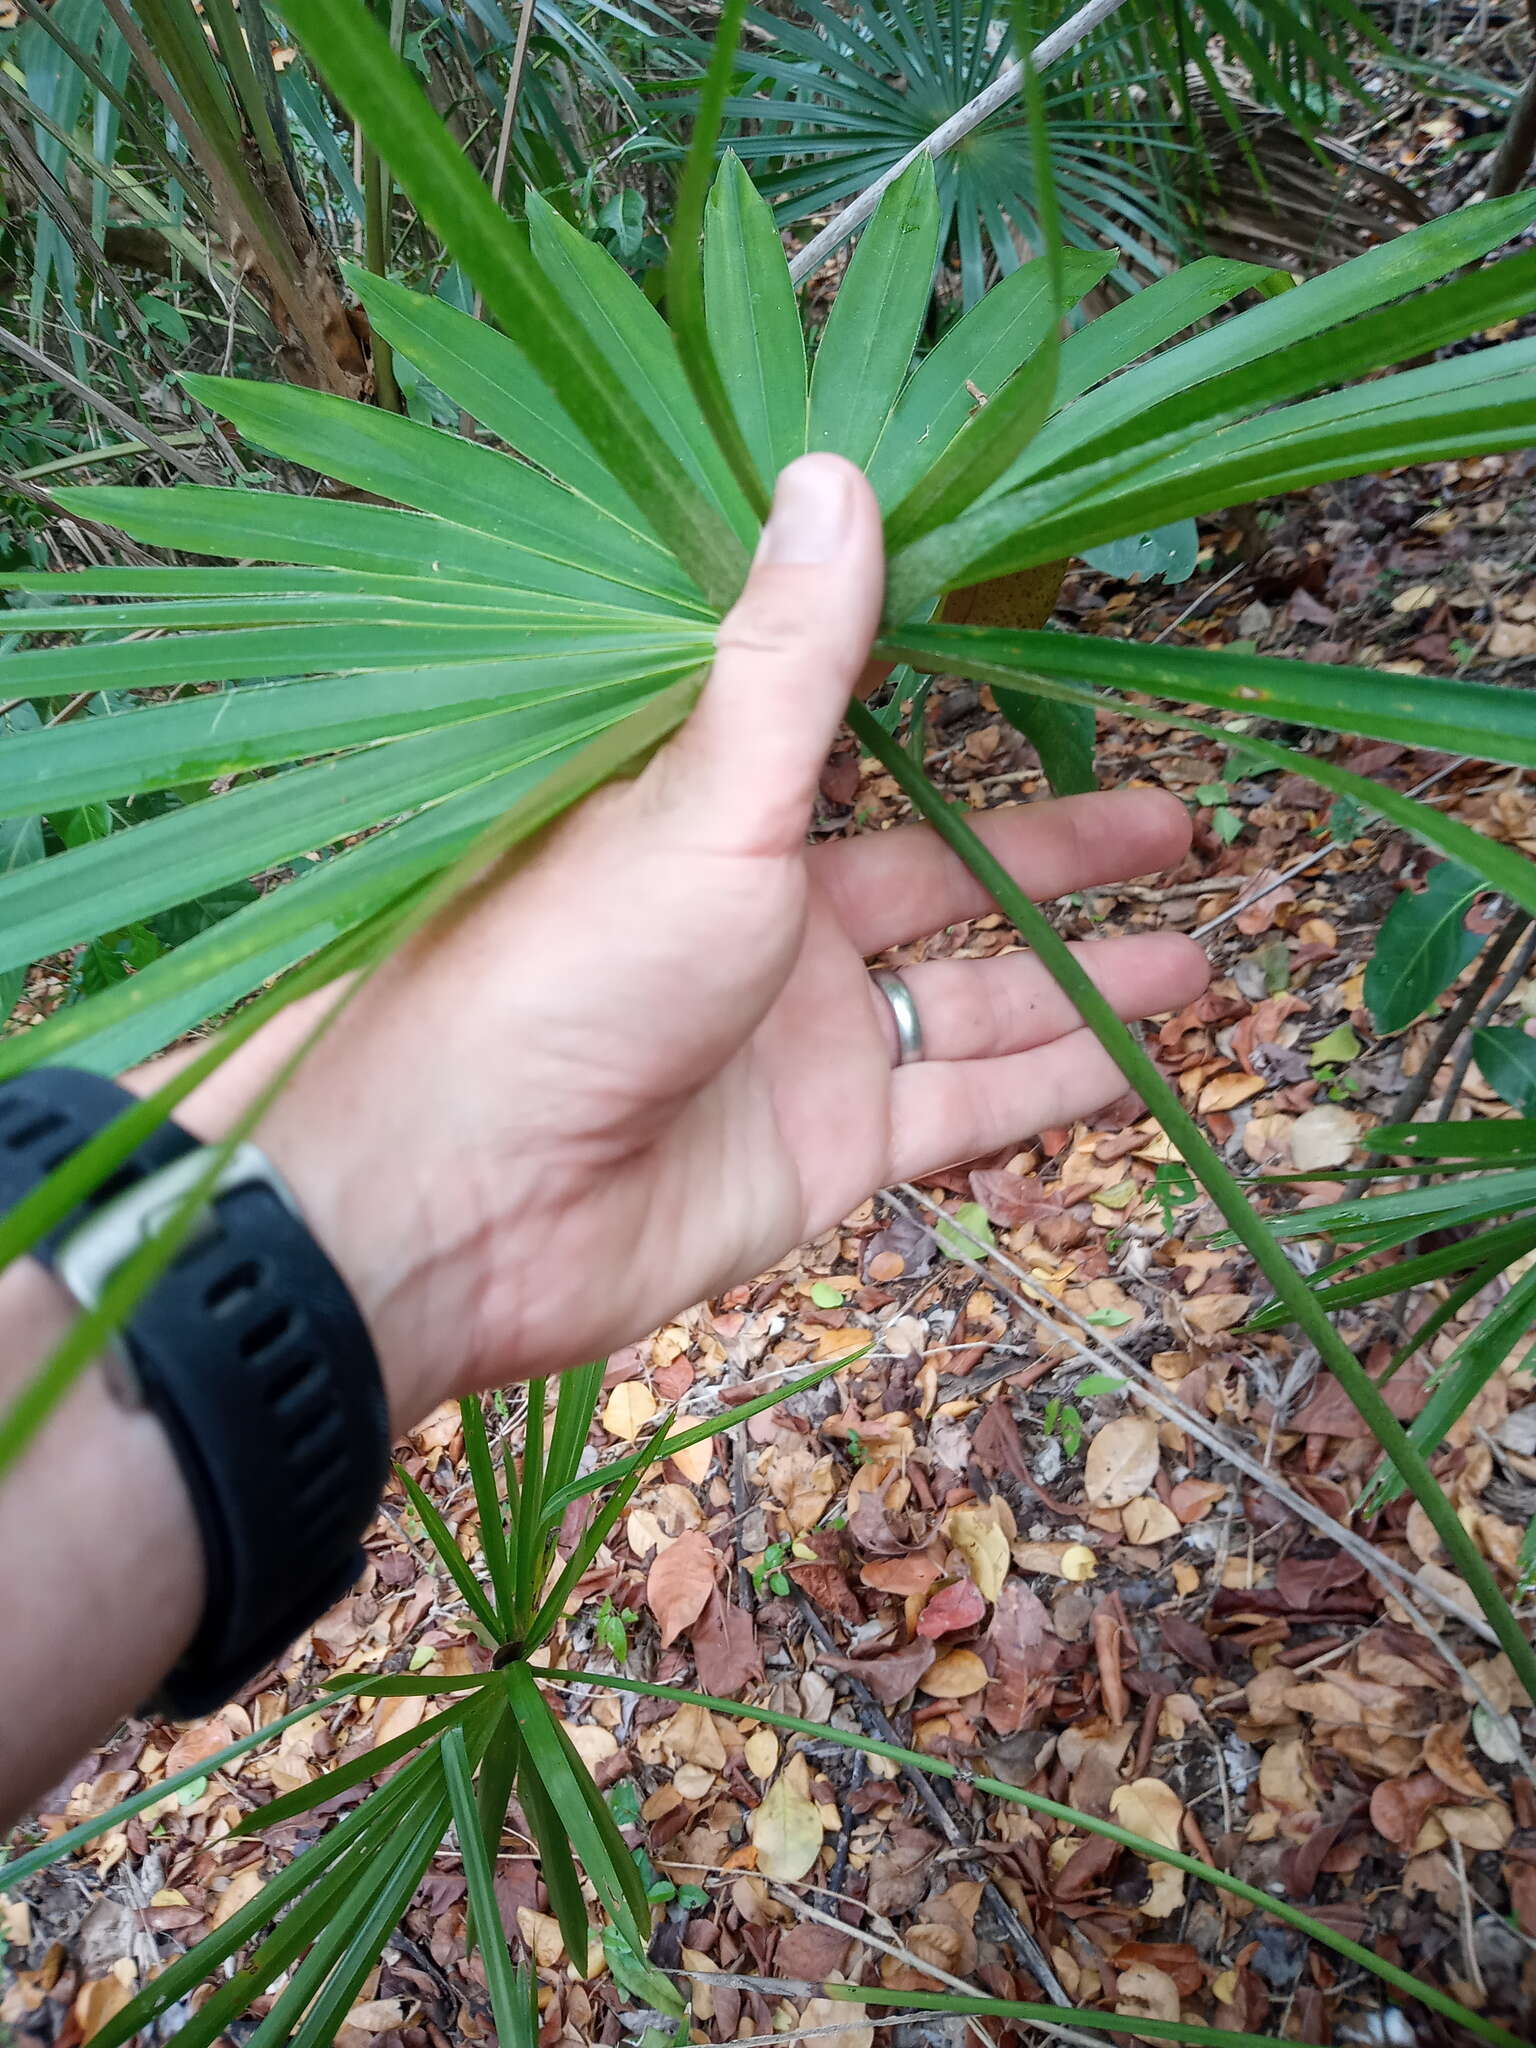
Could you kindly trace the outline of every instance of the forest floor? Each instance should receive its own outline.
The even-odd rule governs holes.
[[[689,1313],[611,1360],[598,1452],[629,1444],[667,1407],[701,1417],[808,1362],[864,1353],[812,1393],[670,1461],[640,1492],[574,1599],[552,1661],[611,1671],[616,1625],[632,1671],[905,1743],[1183,1846],[1307,1910],[1519,2032],[1536,2021],[1536,1780],[1535,1721],[1416,1508],[1350,1518],[1375,1449],[1337,1386],[1291,1338],[1243,1328],[1264,1297],[1243,1257],[1216,1244],[1211,1210],[1183,1199],[1157,1127],[1129,1100],[1091,1121],[874,1201],[757,1282]],[[1280,1924],[1055,1823],[822,1743],[787,1744],[763,1726],[577,1688],[567,1702],[574,1739],[674,1896],[665,1908],[656,1959],[716,1974],[696,2039],[807,2038],[869,2048],[873,2016],[748,1983],[768,1975],[808,1987],[832,1974],[904,1991],[951,1983],[1078,2004],[1312,2041],[1404,2048],[1454,2037]],[[1390,903],[1427,865],[1414,843],[1327,802],[1302,777],[1242,768],[1216,743],[1129,721],[1100,729],[1101,779],[1162,785],[1195,810],[1195,847],[1177,872],[1057,907],[1072,935],[1173,926],[1203,938],[1218,966],[1207,995],[1148,1034],[1167,1070],[1235,1165],[1311,1179],[1255,1198],[1278,1206],[1336,1198],[1434,1037],[1436,1013],[1384,1041],[1361,1000],[1364,968]],[[1173,593],[1073,574],[1061,610],[1085,631],[1441,674],[1536,682],[1536,457],[1445,464],[1281,501],[1242,526],[1207,526],[1199,575]],[[0,2035],[72,2048],[159,1962],[221,1923],[357,1792],[264,1836],[228,1838],[242,1814],[413,1726],[426,1698],[350,1699],[122,1827],[0,1908],[8,1956]],[[44,1827],[76,1822],[271,1721],[339,1673],[485,1668],[461,1606],[392,1489],[357,1587],[241,1702],[186,1730],[136,1720],[43,1801]],[[493,2039],[480,1961],[465,1962],[465,1881],[445,1848],[337,2039],[425,2048]],[[1517,1348],[1436,1461],[1442,1483],[1508,1586],[1536,1503],[1536,1403]],[[1370,741],[1336,743],[1332,758],[1536,854],[1536,792],[1525,775]],[[509,1833],[497,1880],[506,1920],[540,1959],[548,2043],[621,2040],[621,1993],[569,1967],[530,1856]],[[1034,756],[976,690],[949,687],[934,698],[931,759],[955,794],[980,807],[1041,794]],[[473,1558],[478,1543],[456,1409],[414,1431],[401,1454]],[[826,770],[818,832],[879,828],[904,808],[885,777],[847,751]],[[1480,1296],[1391,1385],[1398,1414],[1414,1413],[1428,1371],[1489,1308]],[[893,959],[1001,950],[1010,933],[988,916]],[[1344,1326],[1369,1364],[1384,1363],[1399,1331],[1367,1308]],[[957,2023],[924,2015],[895,2022],[893,2043],[960,2038]],[[1503,1113],[1474,1066],[1460,1085],[1457,1116]],[[1499,1021],[1536,1014],[1536,974],[1511,988]],[[1393,1597],[1404,1572],[1419,1586],[1422,1626]]]

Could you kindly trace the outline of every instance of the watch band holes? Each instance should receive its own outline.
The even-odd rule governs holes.
[[[266,1266],[258,1260],[247,1260],[212,1281],[204,1296],[204,1304],[211,1314],[220,1316],[231,1314],[244,1305],[266,1279]]]
[[[274,1348],[291,1329],[295,1320],[294,1310],[284,1305],[270,1313],[254,1326],[242,1334],[238,1342],[238,1349],[242,1357],[251,1360],[257,1359]]]
[[[19,1128],[11,1131],[4,1138],[5,1145],[14,1150],[19,1150],[34,1144],[40,1139],[53,1135],[67,1127],[67,1119],[58,1111],[44,1109]]]

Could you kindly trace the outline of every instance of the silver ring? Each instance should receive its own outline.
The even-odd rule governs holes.
[[[898,973],[887,970],[874,970],[870,978],[888,1005],[895,1028],[898,1049],[895,1063],[897,1067],[921,1061],[924,1056],[923,1032],[917,1006],[909,987]]]

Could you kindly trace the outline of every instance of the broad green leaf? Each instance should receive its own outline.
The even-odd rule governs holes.
[[[1249,289],[1259,289],[1278,274],[1265,266],[1208,256],[1170,272],[1078,328],[1063,344],[1058,398],[1063,406],[1164,345]],[[1090,422],[1092,408],[1073,416],[1073,437],[1061,430],[1062,443],[1081,433]],[[1054,425],[1046,432],[1056,446],[1058,431]]]
[[[188,485],[153,490],[100,486],[57,492],[59,501],[84,518],[114,527],[151,546],[342,570],[432,578],[442,576],[495,585],[506,591],[533,591],[636,610],[635,589],[589,570],[572,569],[524,549],[425,514],[339,500]],[[701,615],[700,605],[652,599],[656,612]]]
[[[349,265],[345,272],[377,331],[494,436],[614,516],[634,525],[639,515],[603,459],[570,420],[515,340],[443,301],[410,291],[396,282]]]
[[[505,662],[509,685],[515,690],[516,661],[524,655],[563,648],[618,655],[613,672],[617,680],[632,653],[631,673],[708,653],[709,639],[688,621],[659,619],[650,625],[605,623],[599,612],[588,625],[493,623],[445,627],[404,621],[356,626],[281,626],[179,635],[157,640],[127,640],[25,651],[9,657],[6,680],[15,692],[40,700],[98,688],[104,693],[215,681],[254,681],[293,675],[443,668]],[[536,697],[546,692],[538,679],[558,673],[552,664],[531,667]]]
[[[1179,405],[1186,422],[1214,417],[1235,403],[1239,373],[1257,364],[1257,404],[1332,381],[1329,344],[1302,353],[1301,345],[1434,283],[1497,248],[1530,221],[1536,206],[1528,194],[1470,207],[1396,238],[1152,357],[1061,417],[1030,451],[1029,468],[1041,474],[1070,463],[1073,468],[1110,450],[1123,431],[1126,441],[1149,438],[1129,425],[1171,401]],[[1156,343],[1129,339],[1162,308],[1151,301],[1161,291],[1172,305],[1194,284],[1221,289],[1220,275],[1197,264],[1135,298],[1085,329],[1080,345],[1085,355],[1115,340],[1135,353]],[[1402,360],[1422,349],[1412,309],[1402,308],[1394,326],[1405,342],[1401,350],[1356,367]],[[1484,272],[1468,292],[1467,304],[1499,303],[1502,287]],[[1462,335],[1489,323],[1472,311],[1455,331]],[[1349,374],[1342,345],[1331,352],[1339,376]],[[1385,329],[1373,337],[1375,346],[1392,345]],[[1264,274],[1254,267],[1247,281],[1257,283]]]
[[[998,686],[995,691],[998,708],[1015,728],[1023,733],[1036,750],[1053,793],[1058,796],[1092,791],[1097,786],[1094,764],[1096,717],[1089,707],[1061,704],[1025,691]]]
[[[964,422],[947,447],[933,453],[924,473],[916,479],[886,519],[887,548],[897,550],[959,517],[1021,458],[1056,404],[1064,301],[1061,217],[1039,74],[1027,58],[1022,67],[1021,90],[1027,111],[1037,233],[1042,248],[1033,265],[1045,274],[1047,288],[1035,302],[1037,333],[1025,340],[1023,359],[1012,375]],[[1027,49],[1028,25],[1020,18],[1016,40]]]
[[[710,342],[743,435],[764,484],[770,489],[780,470],[805,451],[807,436],[807,371],[800,315],[780,237],[767,203],[757,193],[736,155],[727,151],[708,200],[703,247],[705,301]]]
[[[619,1880],[629,1908],[629,1920],[617,1922],[632,1939],[638,1938],[642,1954],[651,1923],[651,1907],[638,1865],[590,1771],[577,1750],[564,1724],[551,1715],[550,1725],[564,1753],[571,1777],[582,1797],[610,1865]]]
[[[394,178],[483,294],[490,313],[527,354],[571,421],[604,458],[653,531],[696,576],[714,604],[732,598],[744,572],[744,548],[725,526],[670,440],[648,413],[641,389],[575,346],[517,230],[429,102],[414,72],[391,50],[386,32],[362,0],[287,0],[287,24],[389,166]]]
[[[1198,558],[1199,536],[1194,520],[1185,519],[1085,551],[1084,560],[1096,570],[1124,581],[1137,576],[1144,583],[1161,576],[1170,584],[1181,582],[1193,574]]]
[[[874,215],[859,239],[822,333],[811,377],[809,446],[838,452],[861,466],[868,461],[891,415],[908,372],[930,296],[938,233],[938,209],[932,160],[923,155],[886,190]]]
[[[1201,435],[1180,427],[1152,442],[994,497],[894,557],[887,616],[911,611],[936,590],[1071,555],[1169,520],[1372,470],[1525,446],[1536,434],[1536,345],[1513,341],[1464,358],[1394,375],[1366,387],[1335,393]]]
[[[326,863],[305,865],[297,877],[91,1001],[56,1012],[36,1030],[0,1040],[0,1076],[58,1057],[110,1075],[137,1064],[374,914],[467,850],[477,835],[601,727],[591,720],[568,724],[558,706],[528,713],[529,737],[515,766],[499,767],[426,810],[362,841]]]
[[[970,675],[969,662],[982,661],[1011,671],[1019,688],[1031,677],[1067,680],[1207,705],[1242,714],[1536,767],[1536,702],[1500,686],[1352,667],[1338,667],[1221,651],[1117,641],[1089,634],[912,624],[887,637],[922,653],[921,667]]]
[[[0,825],[0,878],[43,859],[45,851],[41,817],[25,814],[31,807],[46,808],[46,800],[37,796],[16,805],[17,815],[6,815]],[[9,1017],[23,990],[25,978],[23,966],[18,965],[0,974],[0,1024]],[[29,735],[24,733],[5,733],[0,753],[0,778],[13,757],[12,749]]]
[[[294,591],[245,597],[32,606],[14,615],[19,638],[104,632],[111,636],[155,630],[191,632],[249,626],[346,624],[357,627],[378,623],[381,613],[416,626],[500,628],[581,626],[593,617],[589,607],[569,598],[530,592],[503,592],[484,584],[445,585],[436,590],[424,580],[377,578],[375,590]],[[595,615],[607,623],[652,630],[694,624],[639,605],[630,609],[603,606]]]
[[[991,398],[1037,347],[1050,283],[1044,266],[1029,262],[1010,272],[941,337],[907,381],[869,462],[868,473],[883,505],[895,505],[920,478],[928,462],[948,445],[977,407],[980,397]],[[1064,306],[1069,310],[1113,267],[1113,258],[1068,249],[1064,254]],[[1095,320],[1079,332],[1090,333],[1103,323]]]
[[[498,2039],[509,2048],[533,2048],[538,2031],[533,2001],[534,1985],[527,1971],[512,1967],[494,1883],[494,1868],[482,1837],[462,1732],[453,1729],[443,1742],[442,1765],[458,1840],[477,1945],[482,1957]],[[584,1971],[586,1958],[583,1952],[574,1958]]]
[[[1536,1043],[1523,1028],[1508,1026],[1481,1026],[1473,1032],[1474,1058],[1485,1081],[1524,1118],[1536,1118]],[[1523,1127],[1500,1122],[1454,1128],[1460,1135],[1473,1128],[1491,1135],[1484,1143],[1497,1144],[1492,1135],[1522,1133],[1519,1142],[1529,1145],[1536,1139],[1536,1122]]]
[[[1447,860],[1431,868],[1422,891],[1400,893],[1382,924],[1365,971],[1363,997],[1379,1032],[1391,1034],[1406,1028],[1455,982],[1485,944],[1486,934],[1468,931],[1466,916],[1484,885],[1480,877]]]
[[[182,381],[209,409],[227,418],[249,440],[274,454],[459,527],[481,532],[554,566],[540,575],[571,572],[596,579],[591,594],[601,597],[607,584],[630,589],[633,605],[698,608],[699,593],[666,550],[516,457],[373,406],[298,387],[189,375]]]
[[[544,277],[546,297],[552,289],[567,311],[565,346],[573,353],[593,353],[606,367],[608,382],[622,385],[641,403],[653,442],[662,443],[742,544],[754,541],[759,523],[707,428],[664,319],[613,257],[583,236],[532,191],[527,197],[532,254]],[[568,327],[572,316],[586,333],[588,349],[578,349]]]

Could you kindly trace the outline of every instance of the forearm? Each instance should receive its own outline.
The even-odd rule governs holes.
[[[0,1823],[22,1814],[121,1718],[152,1696],[194,1637],[203,1610],[204,1578],[201,1535],[172,1444],[154,1415],[122,1404],[99,1363],[89,1366],[0,1487],[0,1621],[7,1650],[0,1662]],[[306,1143],[303,1101],[263,1138],[322,1244],[343,1273],[374,1336],[394,1428],[406,1428],[437,1395],[418,1365],[420,1353],[386,1300],[386,1268],[367,1252],[367,1228],[343,1229],[338,1188],[334,1145]],[[58,1278],[28,1257],[0,1274],[0,1414],[8,1410],[79,1313]],[[223,1137],[296,1046],[315,1013],[279,1019],[182,1104],[176,1120],[206,1142]],[[140,1094],[159,1086],[180,1055],[125,1079]]]
[[[13,1820],[45,1793],[122,1714],[150,1695],[191,1639],[202,1612],[202,1552],[190,1504],[168,1441],[152,1416],[117,1404],[99,1367],[86,1371],[0,1488],[0,1557],[3,1561],[4,1654],[0,1658],[0,1820]],[[0,1411],[8,1408],[68,1328],[76,1310],[55,1278],[28,1259],[0,1274]]]

